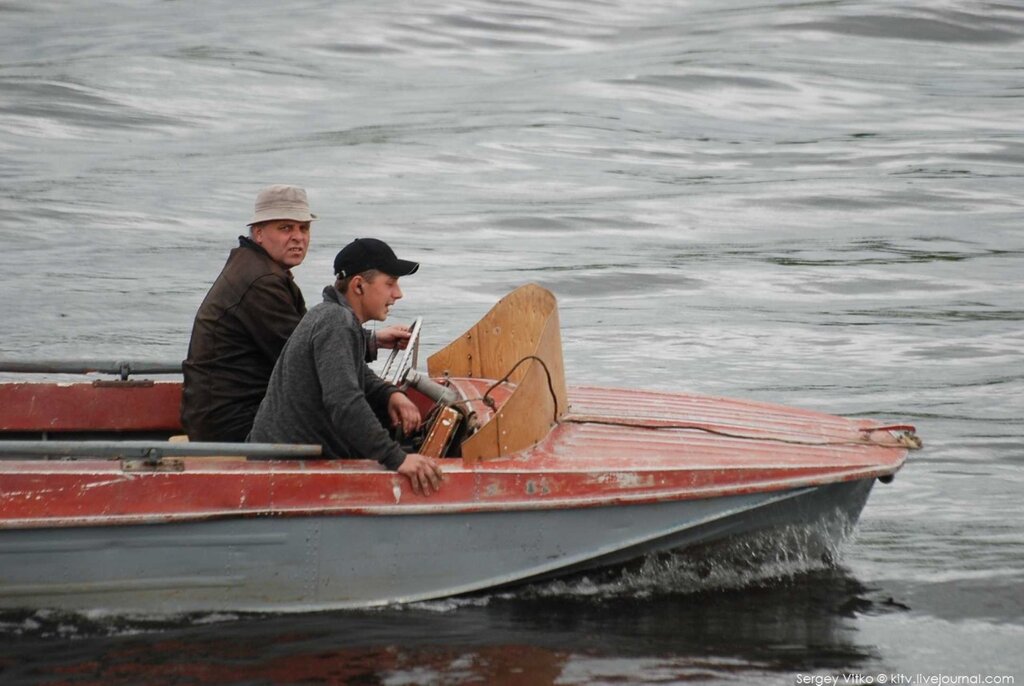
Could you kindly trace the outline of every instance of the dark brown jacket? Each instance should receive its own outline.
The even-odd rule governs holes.
[[[290,272],[273,261],[261,247],[245,237],[239,237],[240,246],[232,250],[222,271],[208,293],[196,315],[187,357],[183,363],[184,385],[181,410],[182,423],[191,441],[241,442],[245,440],[265,392],[276,361],[285,343],[306,311],[304,299]]]

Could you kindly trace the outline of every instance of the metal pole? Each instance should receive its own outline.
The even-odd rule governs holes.
[[[322,456],[322,448],[318,445],[294,444],[193,442],[143,441],[14,441],[0,441],[0,459],[65,458],[87,457],[113,459],[158,459],[162,457],[218,456],[250,457],[267,459],[278,458],[282,459],[315,458]]]
[[[140,362],[93,360],[8,360],[0,359],[0,372],[29,373],[60,373],[77,374],[100,373],[120,376],[125,379],[130,374],[181,374],[181,362],[163,361],[144,361]]]

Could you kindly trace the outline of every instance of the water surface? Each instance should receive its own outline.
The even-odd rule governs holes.
[[[915,423],[926,444],[892,484],[874,489],[857,534],[837,565],[770,570],[759,578],[734,569],[694,569],[686,559],[652,576],[573,581],[454,601],[364,612],[272,617],[72,618],[32,612],[4,618],[0,673],[10,683],[555,683],[794,682],[803,674],[1024,674],[1024,517],[1021,513],[1024,407],[1022,46],[1024,10],[1012,2],[643,2],[560,0],[414,2],[51,2],[0,2],[0,356],[25,358],[181,359],[194,312],[240,232],[259,186],[280,181],[305,185],[318,215],[310,256],[295,276],[314,303],[338,248],[356,236],[381,236],[423,264],[394,313],[401,320],[424,314],[428,350],[461,333],[509,289],[533,280],[558,295],[569,382],[686,390]]]

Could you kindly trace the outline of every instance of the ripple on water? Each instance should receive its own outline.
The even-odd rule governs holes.
[[[826,21],[811,21],[783,24],[782,28],[812,31],[820,31],[845,36],[858,36],[898,41],[926,41],[944,44],[957,43],[1001,45],[1019,42],[1024,36],[1024,24],[1019,13],[1008,7],[1001,11],[993,5],[993,13],[979,14],[938,10],[918,9],[913,12],[914,16],[902,16],[898,14],[878,15],[865,14],[846,16]]]

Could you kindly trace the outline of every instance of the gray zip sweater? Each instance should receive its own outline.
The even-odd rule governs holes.
[[[332,285],[323,290],[324,301],[308,311],[288,339],[272,372],[266,394],[260,406],[247,440],[251,442],[321,444],[327,458],[356,458],[375,459],[391,470],[396,470],[405,459],[405,452],[389,435],[374,410],[385,416],[388,400],[398,389],[377,376],[364,361],[366,350],[365,333],[348,303]]]

